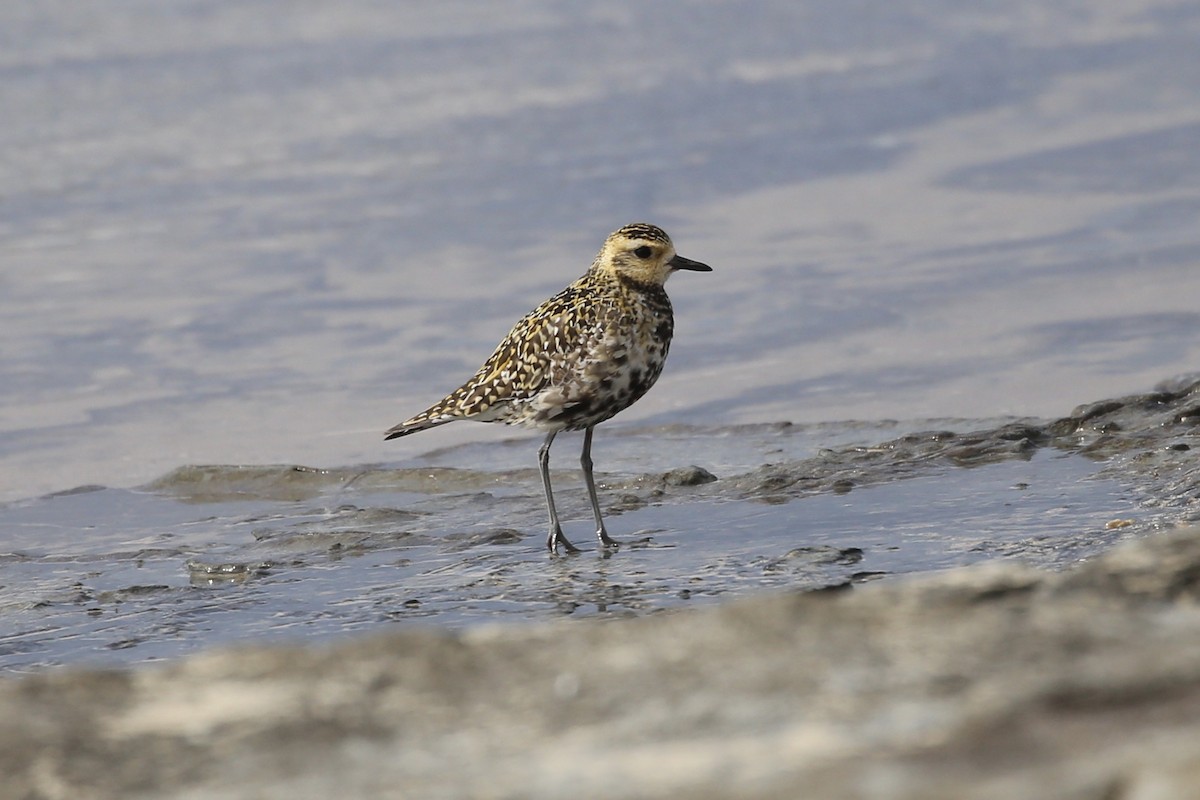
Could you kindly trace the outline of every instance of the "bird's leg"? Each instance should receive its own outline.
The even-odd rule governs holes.
[[[591,448],[594,426],[586,429],[584,436],[583,447],[581,455],[581,465],[597,528],[597,536],[603,547],[615,548],[619,546],[619,542],[609,537],[604,524],[598,500],[593,473],[593,463],[591,457]]]
[[[551,445],[557,432],[552,430],[547,436],[538,452],[539,467],[549,514],[549,532],[547,540],[547,546],[551,553],[557,553],[557,548],[561,544],[567,552],[579,552],[567,539],[563,534],[556,510],[551,487],[549,468],[549,453]]]

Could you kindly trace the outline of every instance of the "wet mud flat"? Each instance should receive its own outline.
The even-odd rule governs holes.
[[[137,491],[89,487],[0,509],[7,545],[0,557],[6,592],[0,611],[0,666],[12,673],[68,665],[113,665],[152,662],[244,640],[317,642],[405,625],[459,628],[488,621],[548,621],[560,616],[618,618],[706,605],[765,590],[829,590],[998,559],[1051,569],[1065,569],[1125,539],[1196,519],[1195,429],[1200,415],[1198,384],[1182,380],[1149,393],[1085,405],[1063,419],[949,423],[936,429],[899,433],[900,423],[656,428],[625,433],[604,444],[608,471],[600,477],[602,502],[622,549],[608,554],[589,542],[587,501],[569,461],[554,472],[570,537],[589,549],[575,557],[551,557],[543,549],[544,510],[535,468],[511,466],[533,458],[529,440],[480,444],[427,455],[430,466],[346,468],[199,466],[181,468]]]
[[[784,497],[846,478],[840,469],[821,472],[816,463],[901,460],[919,473],[941,460],[1009,461],[1043,448],[1069,448],[1104,458],[1102,471],[1119,470],[1154,517],[1108,530],[1145,534],[1064,569],[1040,569],[1003,559],[903,578],[761,593],[708,607],[619,619],[553,621],[531,625],[408,626],[335,644],[246,645],[134,670],[54,670],[0,683],[0,772],[12,797],[230,798],[423,797],[555,798],[564,796],[746,798],[822,797],[953,798],[1188,798],[1200,783],[1200,527],[1151,532],[1145,527],[1193,515],[1199,470],[1189,457],[1200,397],[1195,385],[1083,407],[1063,421],[1000,427],[987,434],[903,436],[884,445],[740,476],[738,491]],[[675,483],[661,475],[647,492],[696,493],[721,481]]]

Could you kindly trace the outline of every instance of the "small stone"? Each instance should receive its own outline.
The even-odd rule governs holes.
[[[675,469],[664,474],[663,478],[665,483],[672,486],[695,486],[717,481],[717,477],[704,468],[694,465]]]

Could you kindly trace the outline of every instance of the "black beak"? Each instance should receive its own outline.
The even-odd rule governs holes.
[[[713,271],[709,265],[686,258],[677,254],[673,257],[669,263],[673,270],[685,270],[706,272]]]

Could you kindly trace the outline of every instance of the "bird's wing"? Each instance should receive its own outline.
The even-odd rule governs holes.
[[[605,324],[594,302],[589,302],[587,289],[576,282],[519,320],[473,377],[433,406],[387,431],[386,438],[394,438],[459,419],[473,418],[482,421],[501,418],[508,403],[529,399],[538,394],[559,374],[585,358],[589,350],[603,334]],[[591,310],[586,323],[580,310],[585,307]]]

